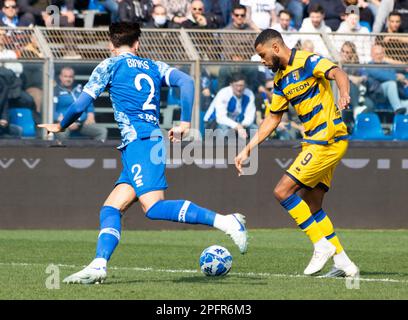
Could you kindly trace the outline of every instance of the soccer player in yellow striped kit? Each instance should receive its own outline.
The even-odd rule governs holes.
[[[325,276],[330,277],[344,276],[351,277],[358,275],[359,271],[357,267],[349,258],[345,252],[335,232],[332,224],[328,216],[322,207],[324,195],[329,189],[335,168],[347,150],[348,142],[348,135],[346,126],[341,117],[341,110],[347,108],[350,102],[349,89],[349,80],[347,74],[336,65],[329,60],[313,53],[288,48],[285,44],[280,33],[272,29],[268,29],[261,32],[255,42],[255,48],[263,64],[275,72],[274,89],[270,111],[258,131],[248,144],[235,159],[235,163],[240,175],[242,171],[242,164],[249,157],[251,150],[266,139],[277,127],[281,120],[283,112],[287,111],[290,103],[297,113],[305,129],[302,150],[292,165],[281,178],[274,190],[275,197],[289,213],[299,226],[306,234],[314,245],[314,253],[310,262],[304,271],[305,275],[314,275],[321,271],[328,260],[333,256],[334,264],[333,269]],[[336,107],[329,80],[335,80],[340,92],[340,97]]]

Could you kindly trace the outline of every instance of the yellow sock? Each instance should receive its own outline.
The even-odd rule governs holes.
[[[329,240],[336,248],[336,255],[344,250],[339,240],[339,239],[334,231],[334,229],[333,225],[331,221],[327,215],[323,210],[324,209],[320,209],[320,210],[313,214],[313,216],[315,220],[324,234],[327,240]]]
[[[312,215],[309,207],[305,201],[295,194],[293,194],[285,200],[280,203],[286,209],[296,222],[300,228],[304,231],[312,242],[313,243],[317,242],[325,236],[323,232],[319,226],[315,221]]]

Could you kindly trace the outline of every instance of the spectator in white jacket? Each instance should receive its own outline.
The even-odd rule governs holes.
[[[254,94],[250,89],[246,88],[245,77],[241,74],[238,73],[233,75],[229,86],[223,88],[217,93],[209,107],[204,117],[204,121],[206,124],[206,128],[213,128],[220,129],[221,135],[226,136],[231,129],[235,130],[240,138],[246,139],[248,137],[250,129],[256,129],[255,118],[256,111]],[[210,125],[213,122],[215,126]]]
[[[278,15],[279,21],[280,22],[276,24],[271,27],[271,28],[282,33],[283,33],[282,36],[286,45],[291,49],[295,47],[299,39],[299,37],[297,31],[294,27],[290,26],[290,24],[292,16],[290,12],[284,9],[280,11]]]
[[[276,0],[240,0],[238,4],[244,5],[247,9],[246,13],[248,22],[251,28],[259,32],[270,27],[277,22],[277,5]]]
[[[332,32],[331,28],[326,25],[324,21],[325,14],[324,10],[322,6],[318,4],[311,4],[308,10],[310,16],[304,19],[300,28],[299,33],[304,33],[302,32],[311,33],[328,33]],[[302,45],[305,40],[311,40],[314,45],[314,52],[324,57],[333,58],[329,53],[329,51],[320,35],[303,35],[299,38],[301,38]]]

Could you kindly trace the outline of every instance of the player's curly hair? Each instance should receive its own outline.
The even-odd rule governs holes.
[[[109,27],[109,32],[110,40],[115,48],[118,48],[125,45],[132,47],[139,38],[141,33],[140,26],[138,23],[119,22],[120,23],[112,23]]]
[[[280,42],[280,43],[284,43],[281,33],[273,29],[265,29],[258,35],[255,41],[254,45],[255,49],[258,45],[262,45],[271,40],[276,40]]]

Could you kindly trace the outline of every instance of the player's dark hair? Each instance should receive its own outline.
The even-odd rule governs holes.
[[[309,16],[310,14],[311,13],[321,13],[323,15],[325,14],[325,10],[324,9],[320,4],[311,4],[308,9]]]
[[[402,18],[401,14],[397,11],[393,11],[389,13],[388,18],[392,17],[393,16],[399,16],[402,20]]]
[[[244,10],[246,14],[247,10],[246,6],[239,4],[235,4],[237,5],[234,5],[231,12],[233,13],[235,10]]]
[[[254,43],[255,49],[258,45],[262,44],[262,45],[272,40],[276,40],[280,42],[280,43],[284,43],[281,33],[273,29],[265,29],[259,34],[255,41],[255,45]]]
[[[244,81],[246,80],[244,75],[242,73],[236,72],[232,74],[230,78],[230,83],[233,83],[244,80]]]
[[[139,23],[119,22],[120,23],[112,23],[109,27],[109,34],[110,40],[115,48],[118,48],[124,45],[131,47],[133,46],[135,42],[139,39],[141,32]]]
[[[281,14],[285,14],[289,16],[289,17],[293,17],[292,16],[291,14],[288,10],[284,9],[280,11],[278,15],[279,18],[281,15]]]

